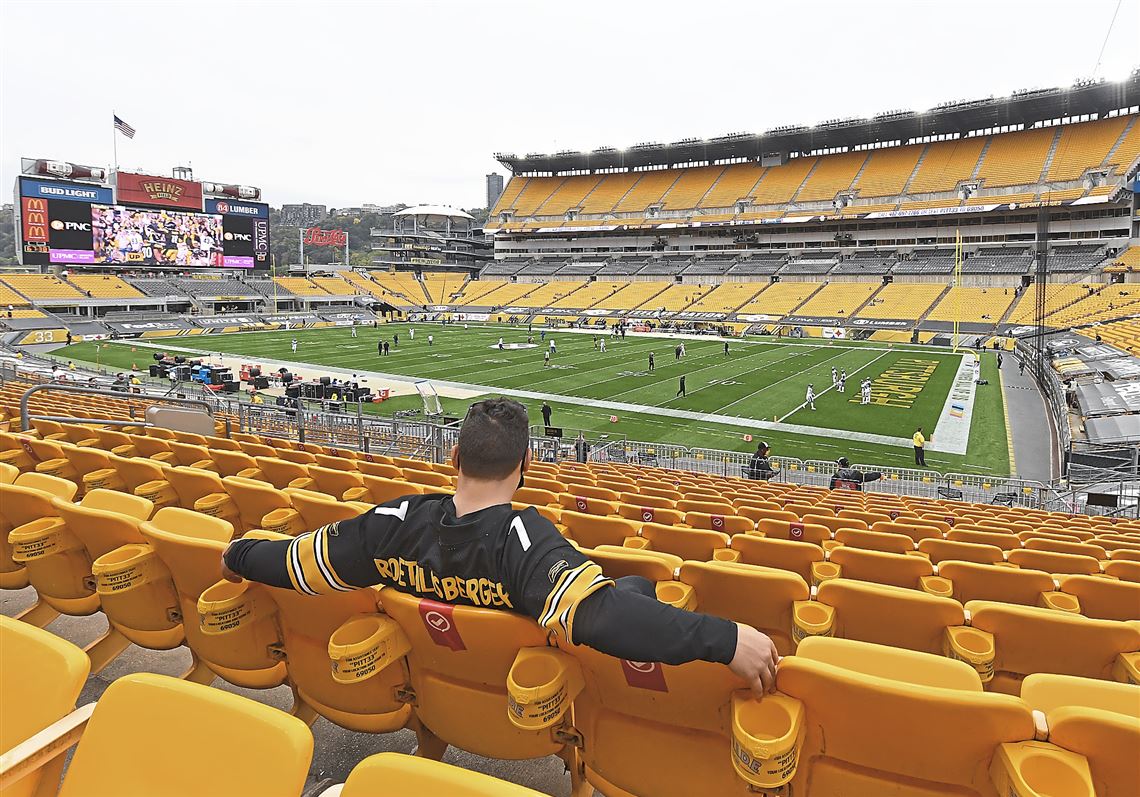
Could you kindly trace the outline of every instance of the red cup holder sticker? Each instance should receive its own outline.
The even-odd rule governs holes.
[[[668,691],[664,676],[664,672],[661,664],[654,662],[640,662],[625,660],[621,660],[622,669],[628,685],[632,687],[662,692]]]

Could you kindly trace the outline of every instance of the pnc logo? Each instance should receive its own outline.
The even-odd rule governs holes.
[[[246,234],[229,232],[225,232],[223,236],[225,240],[252,241],[252,236]]]
[[[92,228],[90,224],[81,222],[63,221],[57,219],[51,221],[50,225],[53,230],[60,231],[66,230],[69,231],[88,231]]]

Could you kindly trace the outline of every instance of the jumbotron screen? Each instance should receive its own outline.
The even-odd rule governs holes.
[[[111,267],[268,268],[270,255],[268,206],[263,203],[207,198],[203,210],[151,207],[115,203],[111,188],[95,185],[20,177],[17,210],[22,259],[25,264]],[[200,195],[196,206],[204,206]]]
[[[163,265],[193,267],[220,267],[224,266],[222,216],[154,209],[146,210],[116,206],[91,205],[93,252],[95,265],[137,265],[150,266]]]

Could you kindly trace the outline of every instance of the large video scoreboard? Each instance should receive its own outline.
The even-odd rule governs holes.
[[[59,264],[74,267],[268,268],[270,263],[269,208],[264,203],[235,199],[204,196],[202,183],[182,179],[118,172],[114,186],[20,175],[16,182],[15,225],[22,262],[27,265]]]

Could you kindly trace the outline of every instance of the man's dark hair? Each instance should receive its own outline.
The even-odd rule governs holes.
[[[529,422],[526,408],[517,401],[504,398],[493,398],[472,404],[461,427],[458,442],[458,465],[463,474],[475,479],[488,480],[499,480],[508,476],[521,464],[529,445]]]
[[[839,468],[846,468],[850,467],[849,460],[845,457],[841,457],[837,460],[837,464]]]

